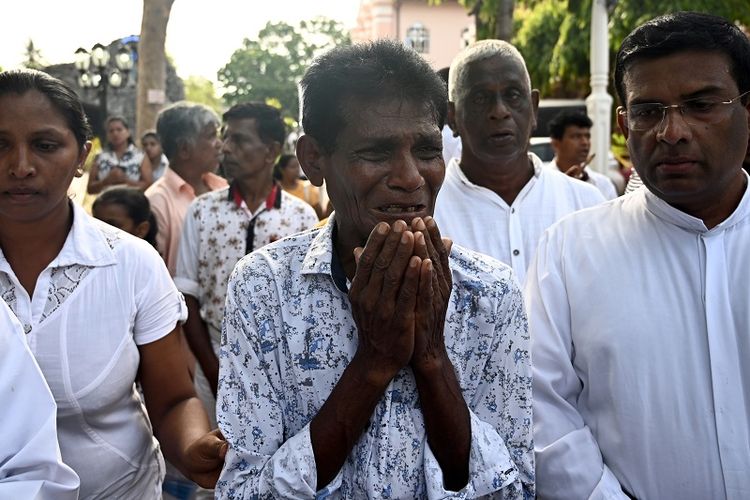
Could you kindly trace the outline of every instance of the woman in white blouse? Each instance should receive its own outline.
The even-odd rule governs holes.
[[[0,402],[0,444],[0,498],[16,498],[46,500],[74,500],[78,498],[79,478],[60,458],[55,420],[56,408],[53,398],[33,357],[25,343],[22,328],[4,301],[0,300]]]
[[[160,499],[164,464],[161,451],[192,480],[212,488],[223,462],[227,444],[209,429],[208,419],[194,391],[176,325],[185,318],[185,306],[157,252],[145,242],[94,219],[68,200],[67,189],[74,176],[79,176],[90,149],[90,129],[81,104],[74,92],[64,83],[41,72],[23,70],[0,73],[0,295],[23,325],[28,342],[58,405],[57,427],[63,461],[77,472],[81,480],[81,498]],[[134,385],[139,380],[145,399],[145,409]]]

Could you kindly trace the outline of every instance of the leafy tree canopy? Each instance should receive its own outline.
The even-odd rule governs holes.
[[[515,35],[512,41],[524,55],[535,87],[539,88],[543,97],[584,97],[589,91],[590,27],[592,0],[537,0],[532,2],[518,2],[514,15]],[[619,0],[611,11],[609,21],[611,62],[623,38],[636,27],[646,21],[661,14],[683,10],[692,10],[716,14],[746,26],[750,25],[750,11],[747,7],[747,0]]]
[[[203,104],[211,108],[219,114],[223,113],[223,104],[221,99],[217,94],[213,84],[210,80],[199,76],[190,76],[184,81],[185,89],[185,99],[189,101]]]
[[[302,21],[296,27],[284,22],[269,22],[258,34],[257,39],[245,39],[242,46],[233,53],[229,61],[218,73],[218,78],[227,91],[223,96],[225,103],[230,106],[240,102],[253,101],[278,102],[286,119],[295,123],[299,116],[298,83],[307,68],[316,56],[335,46],[351,43],[349,35],[340,23],[330,19],[320,17],[307,21]]]

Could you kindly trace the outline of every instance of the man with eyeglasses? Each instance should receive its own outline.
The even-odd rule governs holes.
[[[532,337],[536,473],[539,498],[678,498],[683,499],[750,498],[750,277],[747,250],[750,239],[750,197],[747,175],[741,167],[747,146],[750,117],[750,42],[731,22],[711,15],[683,12],[658,17],[635,29],[623,42],[616,58],[615,82],[621,104],[617,121],[626,137],[631,159],[647,188],[566,218],[544,235],[529,271],[525,293]]]

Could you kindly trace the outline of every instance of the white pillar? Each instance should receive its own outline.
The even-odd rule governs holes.
[[[609,76],[608,18],[606,0],[593,0],[592,5],[590,51],[591,94],[586,98],[587,113],[593,122],[592,132],[592,153],[596,154],[591,166],[594,170],[607,174],[608,157],[611,137],[611,113],[613,98],[607,92]]]

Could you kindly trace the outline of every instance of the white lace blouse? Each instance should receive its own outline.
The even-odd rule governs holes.
[[[77,472],[81,479],[80,498],[159,498],[164,468],[161,454],[143,405],[134,384],[139,364],[138,346],[158,340],[173,330],[177,322],[187,316],[184,301],[174,286],[161,258],[149,244],[90,217],[79,206],[74,206],[74,222],[62,250],[40,275],[31,299],[21,285],[4,256],[0,251],[0,294],[24,326],[29,345],[50,387],[58,407],[57,425],[63,460]]]

